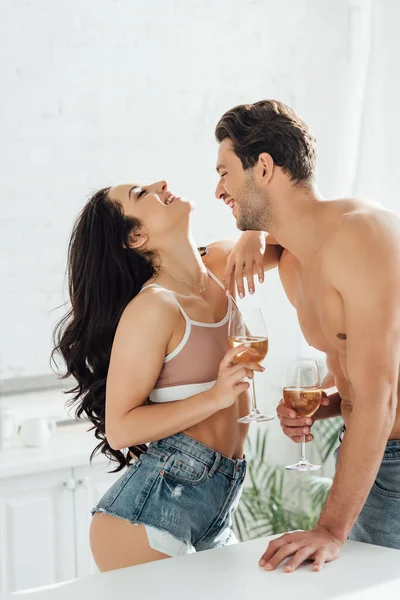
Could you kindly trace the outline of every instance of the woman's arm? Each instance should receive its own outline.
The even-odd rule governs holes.
[[[206,419],[219,410],[213,396],[207,392],[203,392],[184,400],[160,404],[139,406],[121,415],[114,423],[116,430],[106,430],[106,438],[112,449],[117,450],[158,440],[180,432]]]
[[[199,422],[213,414],[216,410],[215,402],[206,397],[199,399],[200,394],[187,400],[171,404],[149,405],[144,404],[152,391],[162,368],[168,345],[174,329],[179,322],[180,314],[176,304],[164,293],[154,289],[142,293],[133,300],[122,315],[114,340],[107,379],[106,394],[106,437],[111,447],[119,449],[162,438],[182,430]]]
[[[163,292],[156,290],[148,291],[135,298],[125,311],[118,326],[113,345],[106,387],[106,438],[111,447],[116,450],[157,440],[182,431],[204,420],[234,403],[239,395],[245,392],[250,385],[242,379],[252,376],[252,371],[263,369],[257,364],[234,364],[233,359],[239,348],[229,350],[221,363],[217,381],[210,390],[180,401],[154,405],[145,404],[159,376],[172,334],[180,319],[180,313],[174,301]]]

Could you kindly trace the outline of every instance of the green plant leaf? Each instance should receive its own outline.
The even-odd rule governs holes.
[[[322,464],[326,464],[325,463],[337,444],[340,430],[343,424],[343,420],[340,416],[335,418],[316,421],[313,426],[314,442],[317,448]]]
[[[282,466],[269,466],[267,460],[267,432],[258,429],[253,439],[247,441],[248,459],[247,484],[243,491],[241,501],[234,517],[234,526],[240,539],[253,539],[257,537],[281,533],[289,530],[300,529],[306,530],[315,526],[324,505],[332,483],[329,478],[314,477],[301,479],[292,479]],[[324,424],[317,427],[315,438],[319,444],[318,448],[324,463],[335,446],[342,419],[330,419],[331,423],[319,422]],[[297,499],[302,493],[306,506],[299,506]]]

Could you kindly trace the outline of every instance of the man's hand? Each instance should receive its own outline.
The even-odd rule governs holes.
[[[258,274],[258,278],[261,284],[264,280],[264,255],[266,247],[266,233],[258,231],[246,231],[242,235],[229,255],[224,277],[225,289],[231,293],[234,292],[235,281],[240,299],[245,296],[244,281],[244,277],[247,277],[247,283],[250,294],[254,293],[255,288],[254,279],[254,273]]]
[[[303,434],[307,443],[313,440],[313,436],[311,433],[311,427],[317,418],[318,411],[313,417],[303,418],[297,417],[296,412],[286,407],[282,399],[277,408],[277,415],[279,419],[283,433],[293,441],[300,444]],[[321,403],[321,406],[328,406],[330,402],[328,397],[324,392]]]
[[[309,531],[289,533],[270,542],[266,551],[261,558],[258,565],[266,570],[273,570],[281,564],[283,560],[292,557],[288,563],[284,566],[284,572],[292,572],[305,561],[309,560],[313,561],[312,571],[319,571],[323,566],[325,562],[330,562],[338,557],[343,543],[327,530],[320,526],[316,526],[315,528]]]

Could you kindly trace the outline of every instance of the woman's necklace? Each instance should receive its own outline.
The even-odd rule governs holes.
[[[200,292],[200,294],[204,295],[206,291],[206,280],[204,280],[204,283],[200,286],[195,285],[188,282],[171,274],[164,270],[164,273],[168,274],[171,277],[176,280],[184,283],[187,285],[192,287],[196,289]]]

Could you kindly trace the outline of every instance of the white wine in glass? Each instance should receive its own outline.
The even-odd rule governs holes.
[[[315,361],[309,360],[295,360],[288,363],[286,369],[283,390],[283,400],[286,407],[296,412],[298,418],[305,418],[313,416],[320,406],[322,399],[322,391],[318,367]],[[306,449],[305,436],[303,433],[301,441],[301,454],[300,461],[293,465],[286,466],[286,469],[300,471],[312,471],[319,470],[322,466],[310,464],[306,458]]]
[[[230,316],[228,335],[230,348],[234,348],[242,344],[248,344],[248,347],[241,351],[235,358],[236,363],[256,362],[260,364],[264,359],[268,351],[268,338],[265,323],[260,309],[256,308],[251,308],[240,311],[235,309]],[[252,404],[251,413],[237,420],[240,423],[247,423],[269,421],[275,417],[261,414],[256,405],[255,387],[254,383],[255,371],[251,383],[252,392],[251,395]]]

